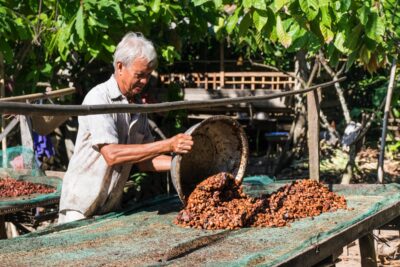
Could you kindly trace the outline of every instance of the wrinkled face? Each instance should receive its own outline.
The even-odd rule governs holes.
[[[142,58],[134,60],[131,65],[124,66],[121,62],[117,62],[117,68],[115,72],[115,77],[117,81],[121,93],[129,99],[135,95],[140,93],[149,80],[151,73],[154,70],[149,67],[148,61]]]

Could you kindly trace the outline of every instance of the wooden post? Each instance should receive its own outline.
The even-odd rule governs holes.
[[[220,43],[220,88],[224,88],[225,71],[224,70],[224,39],[222,39]],[[218,88],[213,88],[216,89]]]
[[[374,240],[373,236],[371,232],[359,239],[360,254],[361,260],[361,266],[366,267],[376,267],[377,265],[376,253],[374,244]]]
[[[20,122],[21,140],[22,146],[25,147],[29,148],[33,150],[33,144],[32,125],[30,119],[28,116],[25,116],[21,115],[20,118]]]
[[[314,180],[319,181],[320,168],[319,167],[319,149],[320,151],[319,142],[319,106],[318,95],[315,89],[312,91],[307,93],[307,110],[308,130],[307,135],[308,133],[308,139],[309,161],[309,171],[310,179]]]
[[[0,215],[0,239],[7,239],[7,234],[5,222],[5,217],[4,215]]]

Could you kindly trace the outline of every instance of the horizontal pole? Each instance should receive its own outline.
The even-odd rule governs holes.
[[[0,98],[0,102],[21,102],[38,100],[43,99],[54,98],[63,96],[75,93],[76,89],[73,87],[70,87],[66,88],[53,91],[41,93],[37,93],[26,95],[16,96],[12,97]]]
[[[100,114],[121,113],[142,113],[163,112],[182,109],[193,108],[203,108],[233,104],[257,102],[299,94],[305,93],[320,88],[325,88],[332,85],[337,82],[345,80],[345,76],[340,79],[312,86],[311,87],[299,90],[275,93],[265,96],[255,96],[220,99],[200,101],[185,101],[167,102],[155,104],[125,104],[91,105],[63,105],[41,104],[33,104],[6,102],[0,102],[0,113],[30,115],[74,116]]]

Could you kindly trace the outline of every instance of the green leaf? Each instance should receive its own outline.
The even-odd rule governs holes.
[[[264,26],[267,24],[268,20],[268,13],[265,11],[259,10],[255,10],[253,14],[253,21],[255,28],[256,26],[257,31],[261,32]]]
[[[328,46],[328,56],[329,62],[332,67],[336,67],[339,61],[339,52],[332,43]]]
[[[88,50],[91,56],[95,58],[97,58],[98,54],[99,56],[100,50],[98,48],[94,47],[88,47]]]
[[[334,37],[334,33],[327,27],[323,24],[318,25],[320,26],[320,30],[322,35],[324,39],[325,44],[326,43],[330,43],[333,39]]]
[[[204,3],[212,1],[213,0],[194,0],[191,2],[195,5],[193,6],[199,6],[204,4]]]
[[[363,64],[368,64],[370,60],[371,55],[371,51],[364,45],[363,45],[360,50],[359,52],[360,54],[360,58]]]
[[[305,12],[307,19],[311,21],[312,20],[318,15],[318,10],[319,8],[317,0],[299,0],[300,6],[303,11],[304,12]]]
[[[51,76],[52,69],[52,65],[48,63],[47,62],[43,68],[42,67],[41,73],[46,76],[48,77]]]
[[[346,45],[350,50],[354,50],[357,48],[358,44],[360,41],[362,29],[362,25],[360,24],[357,25],[357,26],[352,29],[350,36],[347,36],[347,40]]]
[[[168,63],[172,63],[176,57],[178,60],[180,57],[180,55],[178,54],[173,46],[167,46],[162,49],[162,56]]]
[[[116,47],[114,43],[108,35],[103,35],[102,38],[102,45],[108,52],[112,53],[114,52]]]
[[[326,7],[328,7],[330,3],[330,0],[318,0],[318,4],[319,8]]]
[[[228,23],[227,21],[226,29],[229,35],[230,34],[231,34],[237,25],[238,21],[239,13],[241,12],[242,8],[243,7],[240,7],[236,9],[233,15],[228,18]]]
[[[370,11],[368,7],[363,5],[362,7],[357,10],[357,14],[360,21],[362,25],[366,25],[368,20],[368,17],[370,13]]]
[[[79,37],[81,40],[85,40],[84,22],[83,13],[83,8],[81,5],[77,13],[76,18],[75,24],[75,28]]]
[[[248,9],[252,7],[253,1],[251,0],[243,0],[242,4],[245,9]]]
[[[321,22],[322,24],[330,29],[331,29],[331,25],[332,21],[331,17],[329,13],[329,8],[325,6],[320,8],[321,12]]]
[[[346,73],[354,63],[356,61],[357,57],[357,51],[355,51],[350,54],[346,63]]]
[[[217,10],[223,5],[223,0],[213,0],[214,5]]]
[[[353,1],[345,0],[341,0],[339,1],[340,3],[340,11],[344,12],[348,11],[351,6],[351,5]]]
[[[385,32],[385,25],[383,19],[376,13],[378,12],[374,12],[369,16],[367,24],[365,28],[366,34],[369,38],[376,41],[380,43],[383,42],[383,36]]]
[[[245,36],[247,34],[248,30],[249,27],[251,23],[251,19],[250,12],[247,12],[240,22],[239,27],[239,36]]]
[[[274,4],[276,11],[278,11],[285,5],[290,1],[288,0],[274,0]]]
[[[284,29],[282,21],[279,15],[277,17],[277,23],[276,27],[278,39],[282,45],[286,48],[287,48],[291,45],[292,41],[292,39],[290,35]]]
[[[265,10],[267,8],[266,1],[264,0],[253,0],[253,7],[260,10]]]
[[[338,32],[335,37],[334,44],[337,49],[344,54],[347,54],[348,50],[345,46],[344,43],[345,45],[346,36],[344,32]]]
[[[153,12],[158,13],[160,10],[160,5],[161,0],[153,0],[152,2],[151,0],[150,6]]]

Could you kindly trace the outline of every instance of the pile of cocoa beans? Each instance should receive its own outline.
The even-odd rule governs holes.
[[[178,225],[202,229],[236,229],[244,227],[281,227],[301,218],[316,216],[324,212],[329,212],[347,208],[346,199],[332,192],[323,184],[316,181],[307,179],[294,181],[290,184],[284,186],[275,192],[269,195],[264,195],[254,198],[243,193],[242,186],[236,182],[233,176],[228,173],[220,173],[206,179],[197,185],[195,189],[190,195],[184,209],[180,211],[174,222]]]
[[[5,178],[0,178],[0,198],[15,197],[34,194],[44,194],[51,193],[55,192],[55,189],[49,186],[44,185],[25,181],[20,181],[7,177]]]

